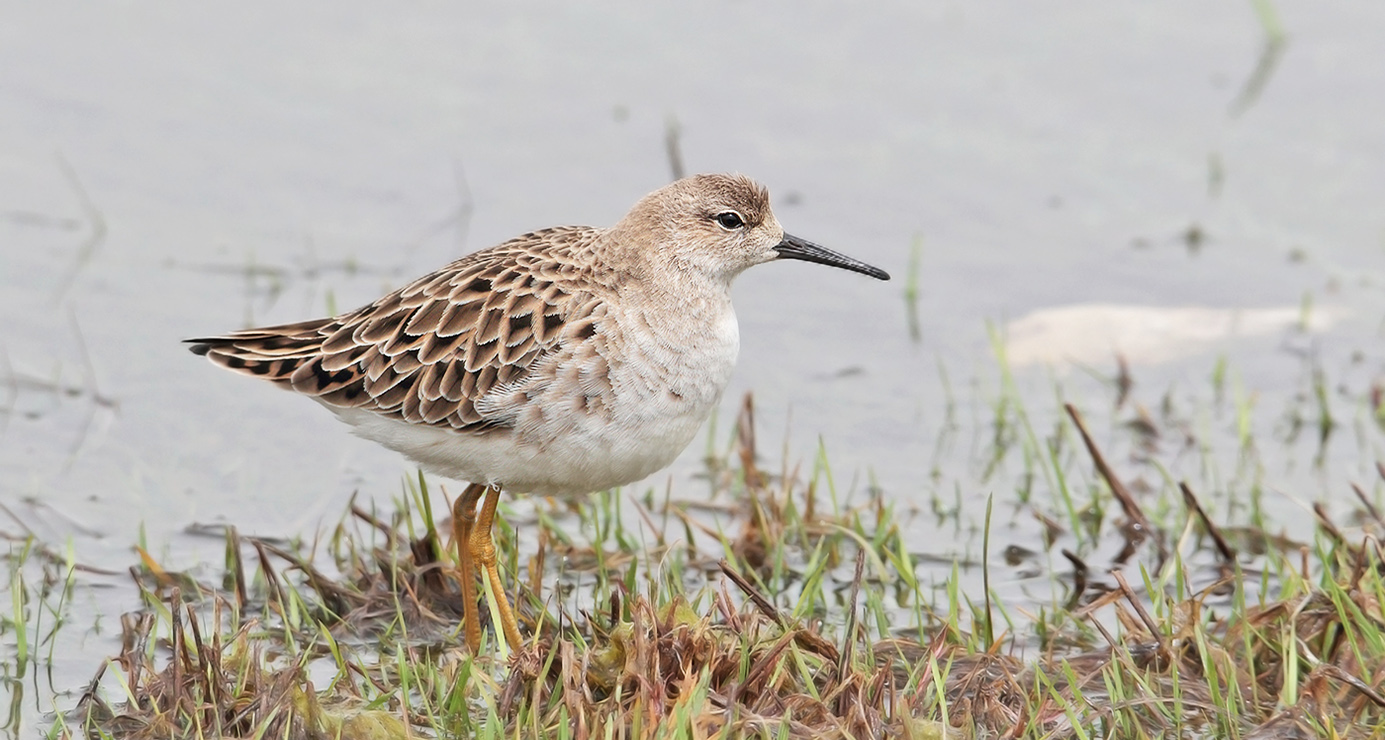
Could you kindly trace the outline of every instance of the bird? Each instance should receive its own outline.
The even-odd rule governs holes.
[[[321,403],[362,437],[400,453],[427,472],[469,484],[451,506],[467,643],[474,655],[481,645],[476,580],[486,577],[496,597],[498,621],[510,646],[523,643],[505,594],[491,531],[502,490],[521,495],[576,497],[636,482],[669,465],[690,442],[719,402],[731,376],[739,348],[739,329],[730,294],[732,280],[749,267],[780,260],[810,261],[888,280],[885,270],[785,232],[773,213],[767,188],[741,174],[700,174],[677,180],[641,198],[619,222],[608,228],[564,226],[533,231],[467,255],[358,309],[335,316],[188,339],[191,351],[235,372],[260,378]]]

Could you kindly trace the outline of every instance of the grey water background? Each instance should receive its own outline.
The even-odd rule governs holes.
[[[13,556],[28,534],[82,563],[120,572],[137,563],[136,541],[172,568],[220,562],[223,542],[187,532],[191,525],[233,524],[246,534],[308,538],[338,516],[353,491],[386,506],[410,468],[398,456],[360,441],[313,403],[213,368],[178,344],[184,337],[347,310],[465,253],[543,225],[614,223],[638,197],[670,180],[669,127],[687,171],[743,171],[770,186],[779,220],[792,232],[886,268],[897,278],[884,284],[810,264],[769,264],[742,275],[735,289],[743,351],[717,432],[723,441],[742,392],[754,391],[766,451],[811,465],[821,443],[843,491],[876,486],[906,511],[955,497],[973,522],[991,493],[1004,505],[1013,486],[1002,477],[981,481],[973,455],[999,391],[989,327],[1023,329],[1030,344],[1014,362],[1018,385],[1037,412],[1056,420],[1055,383],[1089,409],[1110,408],[1111,392],[1091,376],[1114,373],[1116,344],[1150,333],[1129,356],[1137,401],[1154,408],[1168,392],[1210,400],[1213,369],[1224,361],[1255,406],[1256,430],[1279,437],[1315,366],[1330,380],[1344,431],[1323,450],[1301,437],[1269,457],[1266,506],[1291,536],[1312,536],[1304,502],[1346,505],[1346,479],[1369,484],[1381,437],[1359,402],[1380,375],[1385,258],[1384,7],[1361,3],[1053,3],[877,3],[870,6],[715,2],[683,7],[540,3],[488,8],[438,3],[380,13],[348,2],[310,8],[251,3],[215,8],[150,3],[73,7],[8,2],[0,11],[0,526]],[[82,574],[48,670],[21,680],[23,722],[71,705],[98,663],[118,649],[118,615],[139,605],[127,578]],[[980,546],[964,527],[924,514],[907,518],[913,550],[946,561]],[[644,483],[696,498],[703,448],[696,443],[674,467]],[[1111,306],[1140,307],[1139,328],[1103,323]],[[918,291],[916,337],[904,293],[913,271]],[[1214,414],[1201,423],[1224,437],[1235,421]],[[1295,328],[1306,305],[1312,330]]]

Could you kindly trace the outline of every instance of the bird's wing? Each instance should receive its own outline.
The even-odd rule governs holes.
[[[600,303],[600,276],[570,254],[591,241],[600,231],[586,227],[565,227],[531,233],[461,259],[366,306],[337,317],[240,331],[221,336],[189,339],[192,351],[237,372],[266,379],[332,406],[358,408],[416,423],[470,432],[510,425],[509,415],[478,410],[477,403],[486,393],[523,381],[543,358],[558,349],[565,339],[591,336],[592,313]]]

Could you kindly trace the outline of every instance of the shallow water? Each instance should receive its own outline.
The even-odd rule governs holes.
[[[977,463],[999,386],[987,326],[1017,321],[1035,347],[1081,347],[1015,365],[1016,383],[1041,429],[1059,418],[1054,383],[1095,415],[1115,398],[1082,367],[1114,375],[1115,359],[1089,321],[1053,321],[1111,306],[1137,309],[1147,322],[1113,332],[1150,353],[1127,352],[1136,384],[1132,400],[1154,409],[1169,390],[1202,428],[1232,438],[1233,419],[1215,407],[1211,376],[1222,357],[1255,403],[1254,427],[1269,446],[1308,386],[1313,357],[1328,379],[1343,428],[1326,448],[1324,474],[1310,464],[1319,451],[1310,433],[1274,453],[1263,474],[1271,518],[1300,539],[1312,534],[1303,502],[1347,503],[1346,479],[1368,482],[1381,434],[1361,413],[1361,399],[1379,375],[1385,253],[1385,139],[1377,126],[1385,80],[1385,8],[1276,4],[1288,41],[1275,52],[1251,4],[1180,3],[1051,7],[1038,19],[1025,4],[877,4],[871,11],[783,3],[609,10],[550,3],[523,10],[438,7],[384,17],[338,4],[330,16],[268,4],[227,9],[103,6],[80,15],[42,4],[10,7],[0,28],[0,371],[0,532],[35,536],[84,563],[123,573],[142,533],[155,557],[179,567],[220,560],[222,541],[184,533],[192,523],[230,523],[254,535],[309,536],[340,511],[352,491],[386,502],[409,467],[392,454],[354,439],[316,405],[208,366],[177,343],[184,337],[350,308],[464,253],[541,225],[614,222],[639,196],[671,179],[665,130],[675,119],[688,171],[742,170],[769,185],[786,229],[891,270],[891,284],[804,264],[767,265],[742,276],[736,289],[743,348],[721,429],[744,391],[755,391],[765,445],[810,462],[821,438],[843,489],[874,482],[907,509],[957,495],[965,516],[910,518],[917,552],[942,558],[980,547],[973,525],[988,493],[1011,498],[1016,461],[984,481]],[[22,701],[24,721],[64,706],[116,643],[115,615],[139,605],[123,578],[83,575],[66,637]],[[697,491],[697,444],[652,483]],[[904,295],[917,242],[917,340],[911,336]],[[1018,516],[1001,538],[1032,544],[1037,526]],[[1304,300],[1315,309],[1307,334],[1294,327]],[[958,431],[938,444],[950,398]],[[1165,445],[1165,464],[1200,467]],[[1103,443],[1123,440],[1114,424],[1097,432]],[[1021,598],[1025,577],[997,588]],[[1233,449],[1215,451],[1230,471]]]

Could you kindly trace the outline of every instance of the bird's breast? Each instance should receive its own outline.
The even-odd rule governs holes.
[[[693,416],[699,425],[717,404],[732,374],[739,350],[739,333],[736,317],[728,301],[692,302],[680,313],[632,317],[623,322],[621,327],[623,354],[613,365],[618,387],[627,392],[619,394],[638,403],[630,412],[638,416]]]

